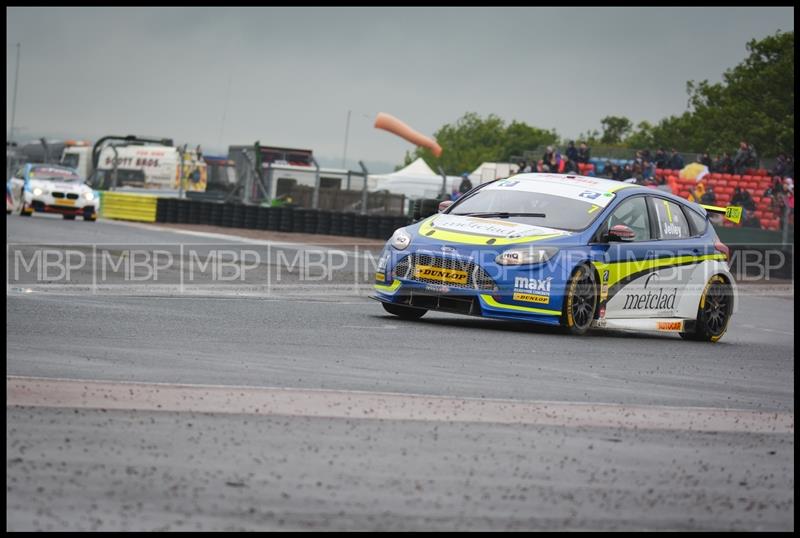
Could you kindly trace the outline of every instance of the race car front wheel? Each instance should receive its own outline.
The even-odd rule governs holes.
[[[418,308],[414,308],[383,302],[382,304],[384,309],[389,313],[400,317],[401,319],[414,320],[421,318],[427,311],[426,309]]]
[[[733,311],[733,291],[729,283],[720,275],[714,275],[707,283],[700,300],[694,331],[690,332],[681,332],[680,334],[684,339],[696,341],[717,342],[726,332],[729,320]]]
[[[593,322],[598,305],[598,297],[595,273],[590,267],[583,265],[577,268],[568,282],[562,315],[562,325],[569,334],[581,335],[587,332]]]
[[[28,217],[32,216],[33,212],[33,208],[28,208],[27,209],[26,204],[23,200],[21,203],[19,212],[20,216],[24,216]]]

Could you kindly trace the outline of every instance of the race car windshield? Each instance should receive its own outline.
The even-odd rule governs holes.
[[[36,167],[30,170],[29,176],[31,179],[42,180],[48,180],[64,182],[76,182],[80,181],[80,176],[71,170],[51,167]]]
[[[487,189],[479,191],[454,206],[448,214],[507,218],[513,221],[571,231],[578,231],[587,227],[601,212],[598,206],[589,202],[550,194],[512,190]]]

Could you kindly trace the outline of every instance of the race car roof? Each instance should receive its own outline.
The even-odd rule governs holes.
[[[575,187],[585,187],[589,189],[604,192],[615,193],[624,189],[626,194],[643,193],[666,198],[683,205],[689,207],[703,215],[707,215],[707,210],[701,205],[667,191],[653,189],[633,183],[627,183],[608,179],[577,175],[570,175],[546,173],[524,173],[511,176],[506,180],[515,180],[522,179],[533,184],[547,184],[549,192],[555,193],[560,185],[568,187],[561,194],[568,197],[574,197],[576,193]],[[597,205],[606,206],[612,198],[605,195],[603,201],[598,203],[599,198],[590,201]],[[498,180],[492,183],[499,184],[504,180]],[[587,196],[580,196],[581,192],[576,194],[583,199]],[[566,192],[568,188],[570,192]]]
[[[629,184],[620,182],[583,176],[551,174],[522,174],[492,182],[484,187],[485,191],[503,190],[518,191],[552,195],[562,197],[603,207],[607,206],[613,198],[616,191],[633,186]]]
[[[608,179],[570,174],[534,173],[524,173],[511,176],[509,179],[519,179],[532,180],[564,185],[584,186],[600,190],[605,190],[613,192],[623,188],[634,188],[638,185]]]

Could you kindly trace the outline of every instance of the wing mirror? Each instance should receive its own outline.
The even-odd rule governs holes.
[[[618,224],[611,227],[606,235],[607,241],[611,241],[630,242],[634,240],[636,233],[629,227],[623,224]]]
[[[448,209],[454,202],[453,200],[444,200],[439,203],[438,208],[438,212],[441,213]]]

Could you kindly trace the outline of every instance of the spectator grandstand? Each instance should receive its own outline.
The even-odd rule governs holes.
[[[746,169],[744,174],[731,174],[714,172],[707,174],[702,178],[701,182],[713,188],[716,199],[716,205],[723,206],[731,205],[735,190],[738,187],[750,194],[755,205],[755,209],[752,213],[759,221],[763,229],[780,231],[783,212],[778,196],[767,192],[773,188],[775,182],[766,169],[759,169]],[[677,170],[656,169],[656,177],[658,182],[670,185],[674,193],[684,198],[691,199],[698,181],[690,178],[681,178]],[[789,196],[793,207],[793,193],[786,193],[784,204],[788,204]],[[738,225],[725,221],[723,226],[734,227]],[[778,178],[778,182],[783,186],[784,178]],[[790,224],[794,215],[790,214]]]
[[[747,192],[755,205],[755,209],[746,212],[747,218],[737,225],[726,220],[722,225],[732,227],[747,225],[775,231],[782,230],[785,218],[793,227],[793,187],[792,178],[794,171],[793,157],[783,153],[769,165],[756,157],[756,150],[743,140],[737,152],[738,159],[732,158],[728,152],[719,154],[713,161],[707,152],[699,155],[678,152],[672,148],[667,152],[661,147],[652,157],[650,151],[616,148],[612,151],[598,151],[601,155],[608,153],[618,156],[635,154],[634,158],[612,158],[605,156],[592,157],[583,162],[578,158],[577,168],[580,175],[595,176],[620,180],[635,179],[637,183],[653,187],[669,188],[674,194],[694,201],[706,191],[710,190],[718,206],[732,205],[734,191],[738,187]],[[693,178],[681,178],[678,165],[701,161],[710,171],[699,181]],[[530,152],[526,151],[522,162],[529,161],[525,171],[548,171],[545,165],[545,157],[538,148]],[[556,146],[551,146],[546,153],[548,161],[554,153],[557,157],[555,170],[561,173],[568,173],[566,169],[574,170],[574,162],[567,167]],[[584,143],[580,145],[588,156],[590,149]],[[529,158],[536,153],[540,155],[538,162]],[[573,153],[574,144],[568,148],[568,154]],[[750,167],[744,168],[743,162],[749,163]],[[738,168],[740,173],[732,173]],[[698,196],[698,184],[701,188]]]

